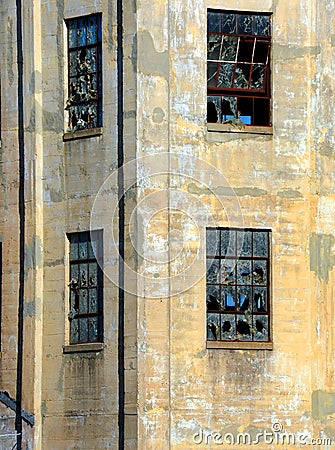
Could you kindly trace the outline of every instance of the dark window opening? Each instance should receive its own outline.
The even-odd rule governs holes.
[[[247,341],[270,342],[270,231],[251,229],[207,228],[206,233],[207,273],[206,279],[207,293],[207,339],[221,341]]]
[[[103,316],[103,274],[101,268],[98,263],[97,258],[99,255],[99,262],[102,252],[102,232],[83,232],[70,234],[68,235],[70,246],[70,298],[69,302],[70,310],[69,314],[70,328],[70,344],[86,343],[93,342],[102,342]]]
[[[226,12],[209,10],[208,15],[207,42],[207,89],[208,93],[207,108],[207,122],[212,123],[230,123],[244,125],[268,126],[271,124],[270,109],[270,61],[271,27],[270,14],[261,14]]]
[[[101,15],[93,15],[76,19],[67,20],[68,36],[68,98],[66,104],[66,109],[68,112],[68,131],[74,131],[98,127],[102,126],[102,52]]]

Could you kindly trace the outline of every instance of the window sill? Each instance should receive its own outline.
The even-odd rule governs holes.
[[[245,341],[241,342],[235,341],[206,341],[206,348],[209,349],[220,349],[220,348],[224,349],[247,350],[263,350],[261,349],[269,350],[273,350],[273,342],[254,342],[256,341],[251,342]]]
[[[273,135],[273,130],[272,126],[259,126],[247,125],[243,127],[235,126],[230,124],[216,123],[207,123],[207,132],[232,133],[257,134],[268,135]]]
[[[63,348],[63,352],[64,354],[69,353],[92,352],[98,352],[103,350],[104,346],[104,344],[100,342],[93,342],[95,343],[74,344],[68,345],[64,345]]]
[[[99,136],[103,134],[103,128],[101,127],[96,127],[98,128],[93,128],[64,133],[63,137],[63,141],[67,141],[77,139],[87,138],[97,136]]]

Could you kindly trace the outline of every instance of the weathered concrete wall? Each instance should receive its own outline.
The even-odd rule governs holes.
[[[124,4],[124,162],[138,159],[126,175],[139,182],[127,190],[125,215],[126,229],[126,262],[136,272],[126,279],[125,308],[125,433],[127,449],[216,448],[212,432],[229,433],[250,432],[252,436],[270,431],[276,422],[288,433],[335,438],[333,289],[335,256],[334,219],[334,104],[334,4],[329,0],[265,0],[217,1],[140,0]],[[24,441],[28,448],[67,449],[118,448],[118,384],[117,359],[118,289],[106,275],[104,282],[104,349],[100,352],[63,354],[63,346],[68,344],[69,259],[66,233],[89,229],[94,201],[103,181],[117,168],[116,2],[59,0],[24,3],[24,67],[26,178],[26,208],[23,408],[35,415],[36,425],[33,430],[24,424]],[[205,226],[218,225],[272,228],[272,350],[206,349]],[[272,64],[272,129],[262,133],[245,129],[207,129],[206,121],[206,8],[273,12]],[[1,77],[0,238],[3,243],[3,287],[0,372],[0,388],[15,396],[16,386],[18,290],[19,271],[18,158],[16,12],[11,2],[3,1],[0,10]],[[66,18],[102,12],[103,36],[103,135],[64,142],[66,87]],[[0,405],[1,434],[13,432],[13,412]],[[117,275],[117,260],[113,255],[104,262]],[[111,241],[104,239],[105,254],[110,256]],[[209,444],[198,442],[203,431],[209,436]],[[96,211],[106,225],[106,212],[102,207]],[[113,217],[113,232],[118,233],[118,217]],[[264,442],[256,448],[270,448]]]
[[[162,276],[161,298],[140,300],[139,320],[141,332],[139,338],[139,448],[146,448],[181,448],[215,448],[216,444],[200,446],[192,439],[199,431],[227,433],[271,431],[272,424],[279,422],[287,433],[308,433],[310,437],[332,436],[333,392],[333,298],[332,285],[334,261],[332,164],[333,124],[332,86],[333,82],[333,6],[331,2],[277,1],[260,2],[249,0],[218,2],[160,2],[154,7],[154,20],[144,15],[149,6],[145,0],[138,2],[138,51],[139,63],[138,155],[167,151],[179,156],[166,170],[171,176],[153,178],[142,194],[144,198],[158,187],[175,186],[184,196],[184,207],[198,223],[200,240],[204,240],[205,219],[200,221],[192,203],[195,198],[204,205],[203,211],[213,215],[216,225],[241,226],[241,220],[227,194],[230,189],[217,183],[214,175],[209,188],[204,183],[208,177],[197,170],[185,166],[192,164],[187,156],[197,157],[219,169],[235,192],[245,227],[272,228],[272,324],[273,350],[244,350],[206,349],[205,278],[200,279],[189,291],[167,298],[163,290],[173,292],[174,281],[164,279],[164,269],[155,276]],[[272,111],[273,133],[264,135],[235,129],[230,132],[206,131],[206,7],[231,10],[273,12],[272,85]],[[160,212],[147,231],[144,247],[149,254],[153,241],[158,251],[162,239],[177,228],[171,212],[165,233]],[[183,227],[183,242],[192,240],[193,227]],[[204,273],[204,253],[193,267],[195,272]],[[176,264],[172,263],[166,268],[169,277],[174,274]],[[221,195],[224,199],[225,212],[218,200]],[[174,200],[172,195],[166,204],[171,208]],[[178,170],[186,175],[182,178],[174,175]],[[270,448],[267,443],[256,448]],[[193,246],[194,255],[200,246]]]

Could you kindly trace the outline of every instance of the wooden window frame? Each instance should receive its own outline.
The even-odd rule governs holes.
[[[232,125],[238,128],[253,127],[271,127],[271,74],[270,65],[271,43],[271,13],[266,13],[208,9],[207,54],[207,120],[208,124],[218,123]],[[269,31],[266,35],[256,34],[254,24],[250,33],[240,32],[239,17],[250,17],[253,25],[257,17],[268,17]],[[264,66],[264,76],[262,89],[254,89],[250,87],[254,69]],[[218,79],[221,72],[221,67],[228,67],[232,67],[231,86],[227,87],[218,86]],[[241,88],[234,87],[236,75],[238,70],[242,72],[241,67],[249,67],[249,73],[247,83],[247,87]],[[219,52],[216,59],[211,59],[209,51],[210,36],[222,38]],[[224,45],[224,40],[235,39],[237,49],[226,60],[222,58]],[[224,30],[223,17],[235,16],[235,28],[232,33]],[[260,49],[262,45],[268,48],[263,62],[256,60],[256,48]],[[214,13],[220,17],[220,27],[214,31],[215,26],[209,24],[209,16]],[[209,85],[209,80],[213,78],[210,69],[211,64],[216,75],[214,86]],[[245,47],[244,55],[242,49],[242,43]],[[240,60],[240,55],[244,56],[245,60]],[[248,44],[252,52],[247,50]],[[234,59],[231,58],[234,53]]]
[[[102,14],[98,13],[80,17],[66,19],[67,33],[67,83],[68,95],[65,108],[68,112],[67,123],[67,129],[65,135],[65,140],[74,138],[77,133],[81,137],[87,137],[87,132],[91,132],[93,135],[100,134],[103,123],[102,97]],[[70,39],[71,27],[75,30],[80,30],[80,24],[82,24],[82,30],[85,30],[86,40],[85,44],[72,45]],[[88,43],[88,34],[89,21],[94,18],[95,22],[96,42]],[[81,52],[85,52],[87,57],[85,61],[81,61],[83,68],[81,68],[77,60],[77,70],[72,73],[71,60],[71,56],[77,54],[79,58],[84,58],[84,53]],[[95,64],[95,69],[90,70],[91,65],[91,61],[88,55],[90,51],[95,52],[96,57]],[[83,78],[83,86],[86,82],[86,98],[82,98],[84,95],[82,91],[78,92],[78,85]],[[94,97],[94,91],[92,81],[96,76],[96,94]],[[74,111],[79,111],[80,115],[79,120]],[[94,110],[96,115],[96,119],[94,119]],[[87,118],[86,123],[83,117]],[[91,89],[88,88],[90,82]],[[86,131],[86,136],[82,133]],[[91,115],[89,112],[91,107]]]
[[[231,348],[272,348],[272,325],[271,302],[271,229],[250,228],[210,227],[206,229],[206,260],[208,265],[206,280],[206,314],[207,348],[218,348],[222,347]],[[257,255],[254,245],[254,233],[265,233],[267,254]],[[242,267],[243,262],[249,262],[251,280],[245,283],[239,281],[240,274],[236,272],[239,263]],[[233,252],[222,253],[223,239],[223,233],[232,235],[234,241]],[[222,319],[227,320],[233,325],[230,338],[222,338],[223,331]],[[257,263],[261,268],[264,261],[266,270],[266,282],[256,280]],[[243,293],[243,289],[251,294],[250,298],[243,296],[249,302],[245,310],[239,303],[238,292]],[[251,333],[244,335],[237,332],[238,319],[248,324]],[[217,260],[218,274],[216,281],[211,281],[209,274],[210,266]],[[223,262],[227,265],[232,267],[232,277],[231,282],[222,276],[223,270]],[[243,243],[246,238],[246,232],[251,239],[251,246],[249,255],[245,253]],[[224,293],[230,290],[234,293],[230,300],[235,304],[226,307]],[[213,248],[213,241],[209,242],[209,236],[214,230],[216,238],[216,249],[213,254],[209,248]],[[260,323],[267,324],[266,333],[263,338],[257,327]],[[218,304],[214,302],[212,294],[217,288]],[[258,310],[255,304],[257,294],[259,303]],[[215,336],[213,330],[220,335]],[[213,317],[218,320],[213,322]],[[261,297],[260,292],[265,296]]]
[[[69,286],[69,342],[70,346],[76,346],[82,344],[100,343],[103,342],[103,273],[101,266],[102,258],[103,238],[101,229],[98,231],[87,231],[72,233],[68,233],[69,247],[69,275],[70,279]],[[94,292],[96,295],[96,311],[91,311],[90,302]],[[96,336],[92,338],[90,325],[94,319],[96,322]],[[87,333],[81,333],[81,327],[83,323],[86,323],[87,329]],[[81,270],[87,267],[85,282],[84,284],[82,275],[86,273]],[[83,301],[85,301],[87,306],[80,310]],[[84,251],[84,256],[80,255],[81,247]],[[93,274],[90,273],[90,269],[94,268]],[[75,334],[76,325],[79,331]],[[92,242],[96,242],[94,250]],[[77,255],[73,254],[76,250],[77,245]],[[92,277],[96,275],[96,282]],[[81,337],[85,335],[88,338]]]

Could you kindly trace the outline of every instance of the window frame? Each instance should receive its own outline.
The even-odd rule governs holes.
[[[69,345],[64,348],[64,352],[71,352],[71,348],[77,350],[85,351],[96,350],[101,350],[104,337],[103,329],[104,319],[103,305],[104,291],[104,277],[102,268],[103,260],[102,256],[103,250],[103,230],[95,230],[93,231],[84,231],[67,233],[68,251],[69,259],[68,274],[69,278],[68,289],[68,341]],[[90,319],[97,318],[97,339],[90,339]],[[87,324],[87,339],[81,338],[80,331],[80,326],[81,320],[85,320]],[[96,290],[96,311],[90,311],[90,301],[91,297],[90,292]],[[81,266],[87,266],[87,281],[85,285],[81,286]],[[90,268],[94,265],[96,268],[96,283],[90,285]],[[77,319],[78,327],[78,338],[74,339],[72,335],[72,322]],[[83,311],[80,311],[80,303],[83,298],[79,295],[85,291],[85,295],[87,308]],[[80,251],[80,244],[86,245],[86,256],[81,258]],[[77,259],[71,255],[72,250],[71,245],[77,245]],[[77,266],[78,279],[75,278],[72,267]],[[93,249],[92,241],[95,241],[95,249]]]
[[[272,36],[272,12],[264,12],[229,10],[214,9],[210,8],[207,11],[207,122],[210,130],[213,128],[218,131],[216,125],[227,125],[240,130],[244,129],[263,128],[270,129],[272,124],[271,62]],[[259,89],[228,87],[218,87],[216,82],[216,86],[209,86],[208,82],[209,78],[209,64],[216,64],[216,80],[220,72],[220,68],[223,62],[227,65],[231,63],[234,67],[231,82],[233,86],[237,67],[249,65],[249,72],[248,87],[252,81],[253,67],[264,65],[264,80],[263,89]],[[214,35],[233,39],[236,38],[236,47],[234,55],[234,59],[221,60],[220,57],[223,47],[223,39],[221,42],[219,53],[216,59],[209,59],[209,35]],[[257,34],[253,28],[251,34],[240,33],[238,27],[238,18],[245,15],[254,17],[263,16],[269,17],[269,34],[265,35]],[[222,22],[220,22],[220,31],[209,31],[209,13],[224,14],[234,14],[236,22],[234,34],[222,30]],[[244,40],[249,41],[253,40],[253,49],[250,61],[239,61],[239,46]],[[264,62],[254,60],[256,45],[264,45],[260,43],[264,43],[268,46],[267,55]],[[268,113],[265,120],[263,114],[257,115],[255,106],[256,102],[267,102]],[[239,102],[252,105],[250,109],[252,115],[248,116],[240,114]],[[224,110],[223,100],[225,100],[230,109],[229,114]],[[210,119],[209,115],[215,115],[216,121]],[[250,123],[246,123],[246,117],[250,117]],[[235,101],[234,107],[235,111],[233,116],[232,105]],[[220,99],[214,101],[216,96]],[[212,112],[208,109],[211,108]]]
[[[221,261],[231,261],[233,264],[233,271],[234,282],[225,284],[219,274],[216,282],[208,282],[208,269],[206,269],[206,348],[213,348],[252,349],[267,349],[271,350],[273,348],[272,335],[272,321],[273,317],[272,312],[272,252],[271,248],[272,234],[272,230],[268,228],[245,228],[223,227],[208,227],[206,230],[206,267],[209,260],[211,265],[215,260],[219,260],[218,267],[218,273],[221,273]],[[254,233],[266,233],[267,237],[267,255],[255,255],[253,245]],[[222,232],[234,232],[235,247],[234,254],[222,254]],[[267,317],[267,340],[254,339],[255,332],[254,325],[259,318],[255,316],[260,316]],[[250,270],[251,281],[248,283],[239,282],[236,270],[237,264],[244,261],[250,261]],[[235,327],[232,338],[222,339],[222,324],[221,319],[225,316],[234,316],[233,322]],[[266,261],[266,283],[254,282],[254,261]],[[246,233],[251,233],[251,249],[249,255],[242,255],[243,246],[238,246],[237,242],[241,232]],[[243,317],[250,327],[250,339],[239,339],[237,329],[238,317]],[[242,310],[238,303],[238,291],[242,292],[243,288],[247,288],[251,294],[248,304],[251,304],[251,312],[247,305],[247,310]],[[209,286],[218,287],[218,297],[220,305],[217,309],[208,309],[210,294]],[[254,305],[255,299],[255,291],[266,291],[265,311],[256,310]],[[220,338],[216,340],[209,328],[209,323],[211,319],[211,314],[218,315],[220,330]],[[217,236],[215,245],[221,248],[213,254],[209,253],[208,231],[215,231]],[[223,306],[223,292],[231,290],[229,288],[233,291],[233,300],[235,304],[230,310]],[[245,233],[241,243],[245,240],[246,236]],[[248,316],[245,314],[248,310]]]
[[[76,138],[83,138],[102,134],[103,120],[103,78],[102,55],[102,13],[95,13],[83,16],[67,18],[65,21],[66,29],[67,63],[66,65],[67,69],[66,78],[67,76],[67,94],[65,107],[66,117],[64,140],[68,140]],[[96,76],[96,88],[97,97],[93,98],[73,100],[73,95],[71,98],[71,92],[72,88],[71,83],[73,81],[78,83],[79,79],[85,75]],[[88,22],[90,18],[95,18],[96,22],[96,42],[88,43],[86,37],[86,43],[82,45],[71,46],[70,39],[70,26],[75,23],[74,29],[79,29],[79,22],[82,21],[85,25],[85,33],[87,37]],[[87,50],[96,49],[96,70],[86,72],[77,70],[74,74],[71,74],[71,54],[77,53],[79,58],[79,52],[85,50],[87,55]],[[87,120],[87,126],[77,127],[71,126],[71,110],[75,107],[82,111],[89,108],[90,103],[95,106],[97,117],[95,126],[89,126]],[[89,80],[91,84],[92,76]]]

